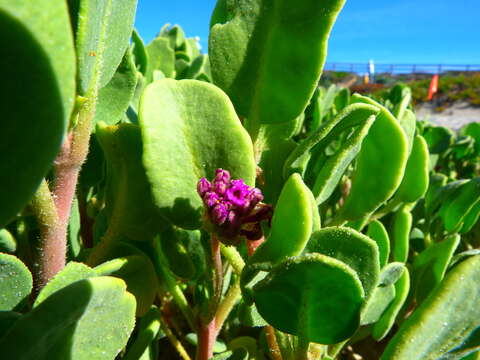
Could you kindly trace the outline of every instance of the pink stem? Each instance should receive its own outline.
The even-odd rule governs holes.
[[[265,238],[262,236],[260,239],[252,241],[246,239],[247,251],[249,257],[253,255],[253,254],[260,245],[264,242]]]
[[[39,288],[43,287],[52,277],[65,267],[66,260],[67,238],[67,230],[71,209],[72,203],[75,193],[78,177],[81,167],[87,156],[93,116],[95,112],[95,102],[87,102],[78,114],[78,121],[75,127],[66,137],[54,164],[55,166],[55,186],[52,194],[57,212],[57,220],[55,224],[50,224],[42,236],[39,264],[40,269],[38,279],[38,284]]]
[[[216,341],[217,333],[215,322],[215,317],[206,324],[201,324],[199,332],[199,345],[197,355],[197,360],[206,360],[210,359],[213,355],[213,348]]]
[[[209,321],[202,321],[199,328],[199,334],[198,338],[199,344],[197,354],[197,360],[207,360],[213,356],[213,349],[218,333],[216,326],[216,321],[215,316],[209,316]],[[214,268],[214,294],[211,303],[212,313],[215,314],[220,300],[223,282],[223,273],[220,247],[220,243],[217,237],[212,234],[211,239],[211,246],[212,260]]]

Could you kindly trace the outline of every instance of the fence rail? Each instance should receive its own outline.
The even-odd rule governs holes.
[[[480,64],[389,64],[375,63],[375,73],[379,74],[382,73],[396,74],[423,73],[428,73],[432,74],[436,73],[455,72],[480,72]],[[369,72],[369,63],[345,63],[334,62],[325,64],[325,71],[335,71],[348,72],[362,74]]]

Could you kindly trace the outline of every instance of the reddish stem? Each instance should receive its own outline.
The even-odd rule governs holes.
[[[47,224],[49,229],[42,234],[39,264],[39,270],[38,281],[40,288],[44,285],[57,273],[64,268],[66,261],[67,237],[67,228],[79,173],[82,165],[86,158],[88,150],[92,119],[95,112],[95,101],[88,101],[79,112],[76,126],[66,137],[54,164],[55,166],[55,186],[52,194],[57,212],[57,219],[55,224]],[[95,99],[94,95],[91,99]]]
[[[205,324],[201,324],[199,332],[199,343],[197,355],[197,360],[206,360],[210,359],[213,355],[213,348],[216,341],[217,334],[218,334],[216,329],[215,322],[215,318],[212,318],[209,322]]]
[[[262,236],[260,239],[252,241],[246,239],[247,251],[249,257],[253,255],[253,254],[260,245],[264,242],[265,238]]]
[[[43,287],[49,280],[65,266],[67,245],[66,238],[69,216],[70,218],[71,206],[77,181],[79,167],[75,167],[68,163],[69,155],[71,151],[71,143],[72,135],[70,134],[65,140],[55,163],[56,178],[53,194],[54,203],[57,210],[57,222],[48,228],[42,235],[43,240],[39,264],[40,268],[39,279],[39,288]]]
[[[218,333],[216,326],[216,320],[214,315],[210,317],[210,314],[215,314],[220,301],[223,283],[223,273],[220,247],[220,243],[217,237],[212,234],[211,239],[211,252],[214,271],[214,277],[213,281],[214,287],[214,293],[210,305],[210,313],[208,316],[208,320],[203,320],[199,327],[197,355],[197,360],[207,360],[213,356],[213,349]]]

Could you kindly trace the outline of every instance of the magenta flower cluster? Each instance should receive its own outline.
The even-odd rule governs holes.
[[[202,199],[206,209],[206,214],[211,224],[215,226],[222,237],[233,240],[240,235],[246,236],[248,240],[255,240],[263,236],[260,225],[260,221],[270,219],[272,214],[272,208],[268,205],[261,203],[263,199],[263,195],[259,189],[250,187],[241,179],[231,179],[230,173],[226,170],[221,169],[217,169],[215,179],[211,182],[204,178],[200,179],[197,185],[197,190]]]

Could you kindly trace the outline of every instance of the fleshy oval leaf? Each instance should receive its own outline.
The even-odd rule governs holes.
[[[198,180],[203,177],[212,178],[217,168],[229,170],[233,178],[241,178],[251,187],[254,183],[256,172],[252,142],[239,120],[229,99],[221,90],[213,85],[195,80],[181,80],[163,79],[150,84],[145,90],[141,100],[139,116],[143,142],[143,162],[151,188],[154,201],[160,212],[177,226],[192,229],[199,228],[202,203],[196,189]]]
[[[361,283],[356,274],[350,267],[338,260],[319,254],[309,254],[283,262],[277,267],[263,280],[254,286],[253,293],[255,304],[261,316],[270,324],[281,331],[300,336],[310,341],[325,344],[334,344],[346,339],[355,332],[359,324],[361,307],[364,299],[364,293]]]

